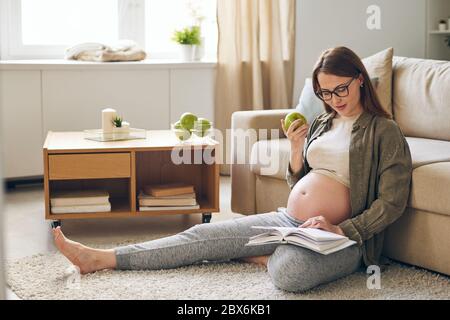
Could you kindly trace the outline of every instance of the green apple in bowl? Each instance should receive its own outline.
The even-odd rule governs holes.
[[[192,130],[194,127],[195,122],[199,119],[198,118],[195,114],[189,112],[185,112],[180,118],[180,123],[183,128],[187,130]]]
[[[300,113],[296,111],[292,111],[294,112],[291,112],[286,116],[284,120],[284,124],[286,131],[288,130],[290,126],[295,120],[300,119],[300,127],[307,123],[307,119]]]
[[[181,121],[178,121],[172,125],[172,130],[177,138],[178,139],[181,141],[185,141],[189,139],[191,136],[191,132],[183,127],[180,122]]]
[[[207,136],[209,132],[212,127],[212,125],[210,121],[208,119],[204,118],[198,118],[196,122],[195,121],[194,129],[192,129],[192,132],[198,136],[201,137]]]

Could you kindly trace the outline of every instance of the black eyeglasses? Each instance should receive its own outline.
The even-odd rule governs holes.
[[[316,93],[317,97],[324,101],[330,101],[332,98],[333,94],[334,94],[339,97],[347,97],[349,94],[349,89],[348,89],[353,80],[357,78],[352,78],[349,82],[338,86],[332,91],[326,90],[320,90],[316,91]]]

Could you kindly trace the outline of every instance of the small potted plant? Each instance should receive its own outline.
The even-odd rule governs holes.
[[[118,116],[114,117],[112,121],[114,126],[113,129],[113,133],[115,137],[115,139],[127,138],[130,132],[130,127],[128,122],[124,121],[122,117]]]
[[[173,35],[172,40],[180,45],[181,55],[181,59],[184,61],[193,61],[195,57],[195,53],[197,48],[201,43],[200,28],[199,26],[192,26],[190,27],[186,27],[181,30],[175,30]]]

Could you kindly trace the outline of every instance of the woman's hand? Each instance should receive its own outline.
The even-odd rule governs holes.
[[[281,126],[284,133],[290,142],[291,144],[291,148],[295,149],[296,150],[300,150],[302,149],[305,142],[305,136],[306,138],[308,131],[309,127],[308,123],[301,126],[299,125],[302,123],[301,119],[298,119],[292,122],[287,131],[284,124],[284,119],[281,119]]]
[[[321,229],[327,231],[344,236],[346,236],[345,235],[342,229],[338,226],[331,224],[325,217],[321,216],[316,216],[318,217],[313,217],[306,220],[303,224],[298,227],[301,228],[312,228]]]

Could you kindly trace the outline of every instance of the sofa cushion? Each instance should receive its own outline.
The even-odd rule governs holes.
[[[450,199],[449,195],[450,185],[450,162],[440,162],[421,166],[413,170],[412,178],[411,193],[408,202],[408,206],[417,209],[438,213],[450,216]]]
[[[393,48],[389,48],[384,50],[369,57],[362,59],[362,61],[371,79],[376,77],[377,81],[376,91],[381,104],[388,113],[392,115],[392,74]]]
[[[251,165],[250,167],[252,172],[258,175],[267,176],[278,179],[285,180],[285,176],[290,158],[290,141],[286,138],[281,138],[283,139],[263,140],[259,141],[254,144],[251,151],[250,161]]]
[[[411,153],[413,168],[414,169],[424,165],[433,163],[440,162],[450,161],[450,142],[446,141],[411,137],[406,137]]]
[[[450,61],[444,61],[430,60],[399,57],[394,57],[393,86],[393,106],[394,118],[406,136],[418,137],[450,141],[450,109],[449,105],[450,99]]]

